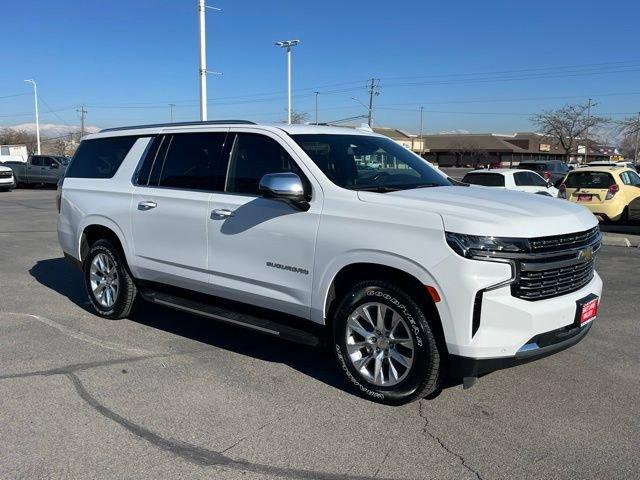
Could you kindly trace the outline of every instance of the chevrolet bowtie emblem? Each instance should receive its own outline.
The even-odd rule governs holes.
[[[593,248],[589,246],[578,253],[578,260],[582,262],[586,262],[590,261],[593,257]]]

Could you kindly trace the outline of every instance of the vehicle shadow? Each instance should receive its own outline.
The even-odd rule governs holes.
[[[335,366],[328,349],[297,344],[261,334],[243,328],[228,326],[220,322],[205,319],[199,316],[144,302],[131,317],[130,321],[205,344],[264,361],[284,364],[304,374],[335,388],[352,393],[352,391]],[[39,260],[29,271],[33,278],[41,284],[63,295],[87,312],[93,313],[83,285],[82,273],[62,258]]]

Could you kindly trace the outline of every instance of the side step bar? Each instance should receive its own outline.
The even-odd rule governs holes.
[[[319,346],[322,342],[318,336],[304,330],[290,327],[268,319],[234,311],[220,307],[165,293],[145,289],[140,291],[141,296],[146,300],[154,303],[219,321],[260,332],[290,341],[311,346]]]

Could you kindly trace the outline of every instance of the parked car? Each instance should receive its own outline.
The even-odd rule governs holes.
[[[262,125],[236,121],[144,126],[106,130],[84,137],[60,185],[58,239],[66,257],[81,268],[89,300],[96,314],[109,319],[126,318],[140,299],[310,346],[327,342],[346,381],[364,397],[387,404],[402,404],[435,392],[446,378],[462,378],[466,388],[481,374],[544,357],[579,342],[588,332],[597,313],[602,282],[593,265],[602,240],[595,217],[579,206],[542,196],[453,185],[422,158],[388,138],[369,132],[317,125]],[[356,159],[375,156],[394,168],[357,169]],[[568,363],[564,369],[568,377],[582,373]]]
[[[587,167],[569,173],[560,186],[559,197],[583,205],[597,216],[605,220],[626,222],[630,220],[640,220],[640,177],[636,171],[627,167],[612,166],[607,167]]]
[[[613,166],[624,167],[629,168],[637,172],[636,164],[632,161],[594,161],[587,164],[588,167],[603,166]]]
[[[69,157],[42,155],[32,155],[26,163],[20,162],[5,162],[4,165],[11,168],[17,185],[28,185],[39,184],[56,185],[59,179],[64,176],[69,161]]]
[[[524,169],[534,171],[542,175],[545,180],[550,180],[553,186],[558,187],[566,175],[571,169],[565,162],[558,160],[550,160],[546,161],[532,161],[520,162],[518,166],[519,169]]]
[[[554,187],[539,174],[530,170],[510,169],[491,169],[489,170],[477,170],[469,172],[463,177],[462,182],[482,186],[499,188],[556,197],[559,190]]]
[[[12,169],[6,166],[0,165],[0,190],[5,191],[9,191],[15,187],[15,182]]]

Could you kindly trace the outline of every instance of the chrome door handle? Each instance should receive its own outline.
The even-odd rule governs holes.
[[[233,211],[226,209],[215,209],[212,211],[212,215],[216,217],[232,217],[236,215]]]
[[[156,207],[157,207],[157,203],[152,201],[143,201],[138,204],[138,210],[145,211],[152,209]]]

